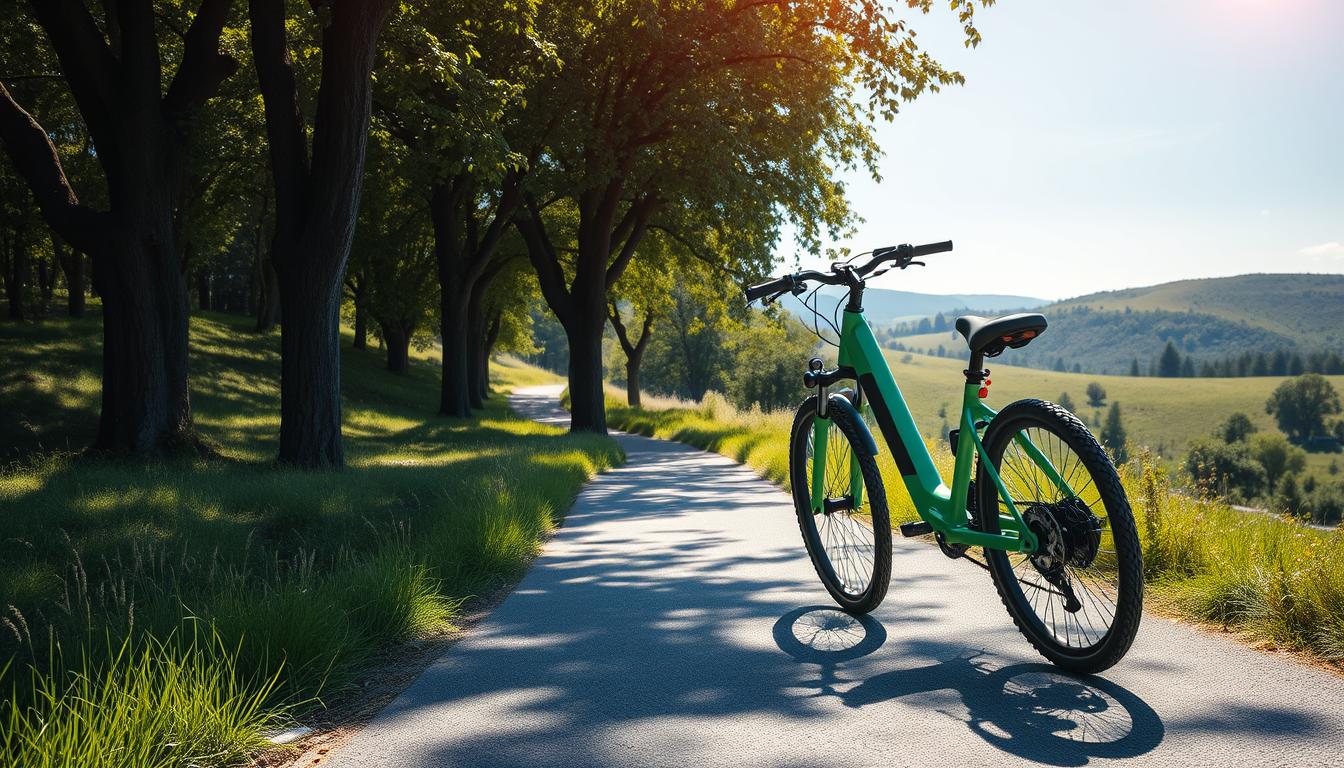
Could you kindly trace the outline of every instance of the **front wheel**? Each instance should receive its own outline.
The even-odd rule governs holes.
[[[830,408],[824,462],[816,461],[815,431],[817,398],[814,394],[799,407],[790,435],[790,475],[797,516],[809,556],[821,581],[836,602],[846,611],[865,614],[878,606],[886,596],[891,566],[891,526],[884,488],[875,458],[854,446],[862,446],[862,426],[853,419],[850,412],[839,407]],[[819,510],[812,509],[811,490],[815,473],[821,473],[826,502]],[[833,400],[844,397],[835,393]]]
[[[1041,654],[1056,665],[1074,672],[1095,673],[1110,667],[1124,657],[1136,634],[1142,613],[1143,575],[1141,550],[1133,514],[1115,467],[1091,433],[1076,417],[1057,405],[1039,400],[1023,400],[1008,405],[993,418],[984,438],[986,452],[1024,521],[1038,539],[1038,550],[1030,555],[988,549],[984,552],[1000,597],[1018,628]],[[997,510],[999,514],[976,513],[986,531],[999,533],[1002,516],[1011,516],[982,463],[977,473],[977,510]]]

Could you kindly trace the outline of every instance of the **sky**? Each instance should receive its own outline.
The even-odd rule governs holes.
[[[1053,299],[1182,279],[1262,272],[1344,273],[1344,0],[999,0],[992,8],[976,11],[982,45],[965,50],[955,19],[944,10],[910,17],[922,47],[967,77],[967,83],[922,96],[876,132],[884,152],[877,184],[864,171],[844,174],[851,205],[863,219],[853,237],[834,243],[860,250],[904,242],[955,241],[956,251],[931,257],[927,267],[887,273],[874,286],[932,293],[1007,293]],[[801,253],[803,266],[813,268],[826,260]],[[786,239],[780,253],[793,264],[793,243]]]

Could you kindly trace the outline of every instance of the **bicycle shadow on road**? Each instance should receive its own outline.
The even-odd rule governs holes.
[[[923,697],[942,714],[964,721],[971,731],[999,750],[1036,762],[1058,766],[1083,766],[1095,758],[1111,759],[1137,757],[1156,749],[1166,734],[1161,717],[1138,696],[1113,682],[1094,676],[1072,676],[1046,664],[1030,663],[995,666],[984,651],[968,652],[963,646],[938,642],[907,643],[909,656],[943,658],[932,664],[898,669],[868,678],[851,687],[837,673],[839,665],[867,655],[882,647],[888,637],[884,626],[874,617],[849,615],[829,606],[805,606],[785,613],[774,626],[774,639],[779,648],[802,663],[818,665],[817,695],[838,697],[845,705],[856,708],[901,699],[917,707]],[[960,698],[962,707],[946,707],[946,700],[929,694],[952,691]]]

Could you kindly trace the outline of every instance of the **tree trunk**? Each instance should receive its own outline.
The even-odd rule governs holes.
[[[10,320],[21,321],[25,319],[24,295],[26,286],[30,279],[27,248],[21,230],[15,229],[9,242],[11,258],[3,279],[8,305],[8,316]]]
[[[489,399],[489,363],[499,336],[502,322],[502,311],[496,310],[485,335],[485,341],[480,353],[478,368],[479,396],[482,401]]]
[[[571,404],[571,430],[606,434],[603,382],[602,331],[607,322],[607,292],[627,267],[646,229],[648,220],[657,205],[657,199],[649,194],[640,195],[623,216],[616,216],[623,197],[624,181],[618,177],[608,182],[605,188],[593,188],[578,195],[579,226],[573,279],[566,288],[566,272],[550,239],[535,200],[527,199],[527,215],[518,218],[517,227],[536,271],[543,296],[565,329],[570,346],[569,385]]]
[[[43,257],[37,260],[38,273],[37,277],[40,290],[41,302],[40,311],[43,315],[50,305],[54,292],[54,287],[57,269],[54,264],[49,264],[47,258]]]
[[[470,417],[473,403],[470,375],[473,345],[472,283],[465,279],[462,249],[467,247],[460,242],[466,235],[465,222],[461,220],[463,198],[470,194],[464,177],[457,177],[451,182],[441,182],[434,185],[430,195],[430,215],[434,230],[437,274],[440,290],[441,379],[439,415],[460,418]]]
[[[644,351],[647,347],[653,324],[653,314],[648,312],[643,321],[640,337],[632,342],[620,314],[619,308],[614,301],[608,309],[608,317],[616,333],[617,339],[627,358],[626,366],[627,402],[632,407],[640,407],[639,371]]]
[[[199,268],[196,273],[198,304],[199,309],[203,311],[208,311],[212,309],[211,302],[211,281],[209,272],[203,268]]]
[[[360,305],[357,300],[355,307],[353,337],[353,348],[357,350],[367,350],[368,325],[368,314],[366,309]]]
[[[281,439],[279,462],[307,467],[341,466],[343,462],[341,435],[339,309],[361,194],[372,99],[371,74],[378,37],[393,3],[389,0],[367,0],[326,5],[320,40],[321,54],[320,78],[311,137],[311,150],[286,37],[286,4],[267,0],[250,0],[251,42],[264,108],[275,198],[275,247],[271,250],[280,283],[282,322]]]
[[[474,409],[482,409],[484,405],[481,359],[488,354],[486,347],[488,331],[488,320],[485,308],[485,300],[491,279],[480,280],[472,289],[467,304],[467,323],[466,356],[463,361],[463,377],[470,407]]]
[[[411,334],[407,332],[397,323],[379,323],[386,343],[387,370],[395,374],[404,375],[409,372],[409,349]]]
[[[187,373],[189,314],[186,287],[171,240],[171,208],[161,199],[162,207],[149,223],[132,230],[104,251],[94,255],[94,279],[103,303],[103,358],[102,407],[95,449],[118,453],[143,453],[194,445]]]
[[[269,258],[261,257],[257,267],[257,284],[258,290],[255,332],[262,333],[272,331],[280,321],[281,301],[279,279],[274,265]]]
[[[627,401],[629,406],[637,408],[641,406],[639,379],[639,370],[642,355],[636,355],[627,358],[626,367]]]
[[[441,283],[441,325],[440,329],[442,345],[440,415],[454,417],[470,417],[472,404],[469,370],[472,358],[474,318],[470,315],[469,302],[466,297],[455,295],[455,283],[451,282]]]
[[[602,389],[602,328],[606,328],[606,305],[605,288],[585,301],[577,290],[579,286],[575,285],[574,300],[574,315],[564,327],[564,334],[570,343],[570,432],[594,432],[606,434],[606,399]]]
[[[73,318],[83,317],[85,306],[84,254],[72,248],[68,248],[58,234],[53,231],[51,234],[56,260],[65,276],[67,287],[67,307],[69,316]]]
[[[278,279],[280,300],[285,308],[302,308],[286,312],[281,327],[281,407],[280,462],[309,467],[338,467],[343,465],[341,426],[339,329],[340,281],[312,279],[303,274],[289,274],[287,269]]]

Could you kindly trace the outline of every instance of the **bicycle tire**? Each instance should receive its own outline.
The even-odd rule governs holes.
[[[845,408],[835,407],[828,410],[832,425],[827,443],[829,447],[838,443],[837,437],[842,438],[848,454],[857,458],[864,484],[864,502],[858,514],[845,513],[845,521],[836,526],[853,524],[872,533],[871,555],[865,560],[862,547],[842,544],[831,530],[830,519],[840,513],[812,514],[810,493],[810,450],[818,397],[814,395],[805,400],[797,411],[791,431],[790,446],[790,476],[798,522],[809,556],[820,580],[837,604],[846,611],[860,614],[870,612],[881,604],[888,591],[891,565],[891,533],[889,512],[882,479],[874,457],[853,449],[862,444],[860,426]],[[831,550],[841,550],[844,561],[838,570]],[[863,534],[861,529],[848,529],[854,542]],[[847,466],[847,458],[836,461],[837,466]],[[861,585],[857,580],[861,574],[865,577]],[[847,471],[843,481],[848,488]],[[819,525],[818,519],[829,518]]]
[[[1080,584],[1085,595],[1079,599],[1084,608],[1074,610],[1075,630],[1070,630],[1066,614],[1063,643],[1059,635],[1054,604],[1065,596],[1060,592],[1028,598],[1023,588],[1032,569],[1042,573],[1027,556],[986,548],[984,553],[998,593],[1018,629],[1041,655],[1055,665],[1072,672],[1095,673],[1111,667],[1127,654],[1141,622],[1144,584],[1141,548],[1132,510],[1114,465],[1086,426],[1063,407],[1041,400],[1029,399],[1015,402],[998,412],[983,438],[988,458],[1003,477],[1004,456],[1014,435],[1036,429],[1053,436],[1059,445],[1067,447],[1077,458],[1077,465],[1065,464],[1073,474],[1083,469],[1091,483],[1076,492],[1081,496],[1091,496],[1090,489],[1095,487],[1096,501],[1084,501],[1095,516],[1098,502],[1107,516],[1101,526],[1093,561],[1075,572],[1066,566],[1071,590]],[[977,510],[999,510],[999,495],[982,462],[977,471]],[[1081,639],[1094,636],[1076,615],[1089,607],[1088,598],[1100,618],[1110,602],[1110,623],[1094,642],[1082,643]],[[1111,602],[1099,578],[1089,585],[1086,575],[1094,564],[1099,572],[1115,572],[1115,600]],[[977,514],[985,531],[1000,532],[998,514]],[[1035,606],[1042,597],[1051,610],[1051,628]],[[1023,502],[1013,498],[1021,514],[1027,515]],[[1105,549],[1107,530],[1114,549]],[[1016,478],[1004,477],[1005,485],[1016,484]],[[1075,634],[1081,640],[1077,646],[1071,642]],[[1023,558],[1015,565],[1011,558]],[[1008,475],[1017,471],[1010,465]],[[1022,480],[1020,488],[1030,487]]]

